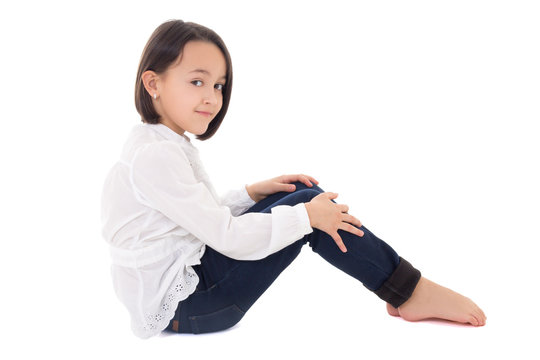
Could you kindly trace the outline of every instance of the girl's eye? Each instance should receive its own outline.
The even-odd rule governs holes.
[[[215,89],[219,91],[223,91],[224,85],[225,84],[216,84],[215,87]]]
[[[203,82],[199,80],[198,80],[191,81],[192,84],[198,87],[202,86],[203,84]]]

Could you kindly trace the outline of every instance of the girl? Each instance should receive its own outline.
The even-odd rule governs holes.
[[[137,336],[147,338],[165,330],[182,333],[203,333],[219,331],[234,326],[278,276],[298,255],[306,243],[324,259],[356,279],[386,302],[389,314],[413,321],[429,318],[438,318],[480,326],[485,324],[486,318],[482,310],[467,298],[422,277],[419,271],[348,213],[348,206],[335,203],[338,194],[323,191],[313,177],[299,174],[282,176],[246,186],[218,197],[199,159],[197,150],[185,132],[193,134],[200,140],[207,140],[216,133],[227,111],[232,89],[233,76],[230,55],[221,38],[211,30],[196,24],[176,20],[164,23],[155,30],[143,51],[136,79],[135,102],[143,123],[133,129],[115,166],[111,169],[104,186],[102,202],[103,235],[111,246],[113,280],[116,293],[131,315],[132,329]]]

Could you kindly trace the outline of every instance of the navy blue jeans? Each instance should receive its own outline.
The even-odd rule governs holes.
[[[359,237],[344,231],[338,231],[348,249],[347,253],[342,252],[329,235],[317,229],[289,246],[263,259],[254,261],[241,261],[227,257],[208,247],[201,260],[201,264],[193,267],[199,277],[199,283],[195,292],[179,304],[174,317],[166,330],[182,333],[204,333],[220,331],[234,326],[282,272],[298,255],[305,244],[331,264],[357,279],[368,289],[397,308],[410,297],[420,277],[420,272],[403,259],[387,244],[363,226],[364,237]],[[277,192],[256,204],[246,212],[256,212],[269,213],[272,207],[280,205],[294,205],[307,202],[324,191],[317,186],[309,187],[297,181],[295,193]]]

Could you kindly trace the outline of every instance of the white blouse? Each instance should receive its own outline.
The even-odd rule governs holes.
[[[313,231],[304,204],[274,207],[270,214],[257,213],[241,214],[255,203],[244,188],[227,193],[222,199],[218,197],[201,163],[197,150],[186,136],[179,135],[164,125],[140,124],[133,129],[123,149],[120,159],[109,172],[104,185],[102,197],[102,216],[103,236],[110,245],[112,262],[111,271],[114,287],[118,297],[130,313],[133,332],[143,339],[157,334],[166,328],[172,318],[179,303],[195,291],[199,279],[191,267],[200,263],[206,245],[231,258],[242,260],[254,260],[261,259],[280,250]]]

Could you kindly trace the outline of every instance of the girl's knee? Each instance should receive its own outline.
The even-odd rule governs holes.
[[[325,192],[317,185],[313,184],[313,186],[312,187],[308,187],[308,186],[301,182],[295,182],[291,184],[294,184],[296,188],[295,191],[308,190],[312,190],[318,192],[316,193],[320,193]]]
[[[297,190],[294,192],[295,200],[296,203],[304,202],[308,202],[312,200],[315,197],[321,193],[316,190],[311,189],[309,188],[305,188],[307,189]]]

